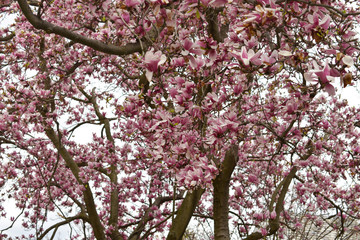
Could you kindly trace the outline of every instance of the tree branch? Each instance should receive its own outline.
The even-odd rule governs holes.
[[[189,191],[186,196],[178,210],[177,213],[176,217],[172,223],[170,230],[166,239],[169,240],[181,240],[190,220],[201,197],[205,190],[206,189],[201,188],[197,189],[196,189],[191,192]]]
[[[340,16],[345,18],[349,16],[353,16],[360,15],[360,12],[355,12],[349,13],[343,12],[340,10],[335,8],[335,7],[324,4],[322,4],[314,2],[307,0],[296,0],[296,2],[304,3],[309,5],[310,6],[324,7],[325,8]],[[280,1],[276,1],[276,5],[277,4],[287,1],[285,0],[278,0]]]
[[[0,42],[3,42],[11,40],[15,35],[16,34],[12,32],[12,33],[6,36],[2,37],[0,37]]]
[[[118,182],[117,170],[116,165],[111,164],[110,169],[110,174],[108,175],[112,184],[111,188],[112,190],[110,196],[110,211],[109,224],[115,229],[111,233],[111,240],[118,240],[123,239],[119,233],[118,224],[119,200],[119,194],[117,186]],[[88,99],[92,104],[96,115],[99,121],[104,124],[105,132],[106,132],[107,140],[113,144],[109,152],[113,154],[116,151],[114,150],[115,142],[111,133],[111,128],[109,119],[105,115],[100,112],[100,108],[96,101],[96,98],[94,92],[95,88],[94,87],[92,95],[84,94],[85,92],[83,89],[83,93]]]
[[[142,43],[138,42],[134,43],[129,43],[123,46],[118,46],[110,44],[106,44],[98,40],[92,39],[74,32],[70,30],[63,27],[58,26],[43,20],[37,16],[33,14],[33,13],[26,0],[17,0],[21,10],[27,19],[36,29],[40,29],[45,31],[49,33],[53,33],[61,36],[71,40],[74,42],[82,44],[104,53],[121,56],[131,54],[137,52],[142,52],[146,50],[151,44],[151,42],[145,39],[142,40]]]
[[[52,229],[56,229],[53,231],[57,231],[57,229],[61,226],[69,223],[77,219],[82,219],[86,221],[88,221],[88,219],[84,216],[80,214],[81,215],[72,216],[74,217],[66,218],[65,220],[55,224],[46,229],[39,237],[38,239],[40,240],[44,238]]]
[[[212,8],[208,8],[206,11],[206,20],[208,23],[208,31],[209,35],[211,35],[215,41],[219,42],[223,42],[226,37],[228,32],[229,26],[228,24],[219,26],[218,21],[218,13],[223,9],[219,8],[216,9]]]
[[[105,238],[104,230],[97,212],[96,207],[92,193],[89,185],[81,180],[79,176],[80,169],[70,154],[61,143],[60,139],[52,128],[48,128],[44,130],[46,134],[52,142],[59,152],[59,153],[65,161],[68,167],[69,167],[77,181],[77,182],[85,187],[84,194],[84,199],[86,206],[87,212],[89,216],[89,222],[93,229],[95,237],[99,240],[107,239]]]

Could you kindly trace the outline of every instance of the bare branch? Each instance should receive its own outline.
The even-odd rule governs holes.
[[[1,230],[0,233],[1,233],[7,230],[11,229],[17,220],[23,213],[25,209],[25,208],[26,207],[22,208],[22,210],[18,215],[12,222],[10,226]]]

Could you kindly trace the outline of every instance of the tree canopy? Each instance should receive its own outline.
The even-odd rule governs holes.
[[[3,207],[4,202],[13,200],[21,211],[21,220],[23,229],[32,229],[30,236],[19,232],[19,239],[53,239],[62,229],[71,228],[69,239],[168,239],[205,239],[201,232],[209,239],[288,239],[309,230],[309,222],[318,228],[328,228],[339,238],[359,233],[360,203],[360,109],[348,105],[337,93],[338,89],[354,86],[360,75],[360,42],[357,35],[360,19],[360,2],[337,0],[208,0],[1,0],[0,13],[4,20],[12,18],[0,30],[0,218],[11,217],[11,212]],[[212,224],[207,229],[191,232],[190,220]],[[7,239],[10,226],[0,228],[0,237]],[[83,132],[93,132],[91,139],[80,139]],[[59,215],[57,220],[50,219],[50,212]]]

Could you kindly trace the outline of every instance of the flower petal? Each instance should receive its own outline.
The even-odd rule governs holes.
[[[324,87],[325,91],[330,95],[332,96],[335,95],[335,90],[334,86],[330,84],[326,84]]]
[[[354,64],[353,58],[347,55],[345,55],[342,59],[343,63],[347,65],[349,67],[353,66]]]
[[[282,50],[278,52],[279,55],[286,56],[292,56],[293,55],[290,51]]]

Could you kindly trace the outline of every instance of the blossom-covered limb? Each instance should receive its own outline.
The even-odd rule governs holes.
[[[92,39],[82,35],[76,33],[63,27],[57,26],[53,24],[43,20],[37,16],[33,14],[26,0],[17,0],[24,14],[29,21],[35,28],[44,30],[50,33],[54,33],[69,39],[77,43],[81,43],[98,51],[105,53],[117,55],[121,56],[130,54],[138,52],[143,52],[152,44],[148,41],[144,41],[135,43],[128,43],[123,46],[118,46],[104,43],[98,40]],[[157,30],[153,30],[154,34],[156,35]],[[154,36],[150,37],[154,39]]]

